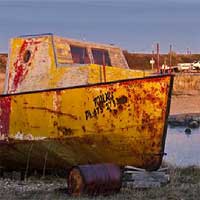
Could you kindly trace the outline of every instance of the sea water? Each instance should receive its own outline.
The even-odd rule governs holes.
[[[168,127],[166,142],[165,147],[165,151],[167,154],[164,158],[165,161],[173,165],[182,167],[191,166],[195,165],[200,166],[200,128],[192,129],[190,134],[186,134],[185,131],[186,127],[175,127],[177,128]]]

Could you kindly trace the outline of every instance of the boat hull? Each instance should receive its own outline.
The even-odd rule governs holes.
[[[173,78],[172,76],[167,75],[163,76],[159,76],[125,80],[91,85],[56,89],[33,92],[27,92],[10,95],[4,95],[0,97],[0,166],[12,169],[25,169],[28,162],[29,168],[36,169],[51,168],[60,168],[64,169],[74,165],[102,163],[114,163],[121,166],[127,165],[131,165],[151,170],[159,168],[164,154],[164,149],[169,109]]]

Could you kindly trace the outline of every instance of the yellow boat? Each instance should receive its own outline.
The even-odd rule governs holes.
[[[130,165],[150,170],[154,170],[160,167],[164,153],[165,140],[167,128],[167,119],[169,111],[173,77],[169,75],[152,75],[148,73],[129,69],[121,49],[112,45],[106,45],[58,37],[51,34],[42,34],[44,35],[23,36],[11,39],[4,94],[0,95],[0,166],[11,169],[26,169],[41,169],[45,168],[54,169],[60,168],[65,169],[75,165],[106,163],[113,163],[120,166]]]

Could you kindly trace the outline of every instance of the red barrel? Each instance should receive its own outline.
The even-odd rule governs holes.
[[[69,193],[73,196],[79,196],[83,194],[92,195],[97,195],[101,194],[106,195],[111,194],[120,190],[122,181],[121,171],[119,167],[113,164],[96,164],[94,165],[82,165],[74,167],[73,167],[69,173],[68,180],[68,189]]]

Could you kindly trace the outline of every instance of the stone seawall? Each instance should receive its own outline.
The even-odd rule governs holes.
[[[182,114],[170,115],[168,119],[168,121],[169,125],[174,127],[175,126],[188,126],[190,128],[199,128],[200,126],[200,113],[188,113],[186,114]]]

